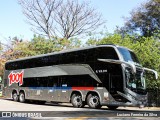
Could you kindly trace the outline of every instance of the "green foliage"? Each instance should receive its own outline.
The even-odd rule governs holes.
[[[15,59],[24,57],[31,56],[35,55],[34,51],[31,50],[29,44],[29,42],[28,41],[24,41],[20,43],[19,43],[14,46],[13,50],[10,54],[11,58],[9,59]]]
[[[160,74],[160,42],[156,41],[152,38],[146,38],[146,40],[145,41],[141,43],[139,42],[133,45],[132,48],[138,56],[140,60],[143,65],[144,66],[155,70],[158,71],[159,76]],[[147,84],[148,82],[148,87],[155,88],[159,87],[160,89],[160,78],[157,79],[159,80],[155,80],[149,73],[148,76],[151,79],[146,79],[148,80]]]
[[[155,36],[158,31],[156,31],[160,29],[160,1],[158,0],[148,0],[148,1],[132,11],[131,13],[131,17],[126,19],[125,26],[119,29],[119,33],[120,31],[121,33],[126,32],[133,35],[133,33],[137,33],[137,30],[139,34],[140,32],[142,36],[147,37]]]
[[[126,47],[134,51],[139,59],[141,63],[144,67],[150,68],[155,70],[158,71],[159,76],[160,74],[160,43],[159,41],[154,39],[154,37],[143,37],[139,38],[140,40],[135,42],[134,40],[133,42],[133,36],[129,36],[129,35],[122,38],[120,34],[112,34],[114,35],[109,35],[100,40],[91,40],[87,41],[88,45],[101,44],[115,44],[117,45]],[[147,72],[146,77],[150,79],[147,79],[148,88],[154,88],[159,87],[160,89],[160,76],[156,81],[153,74]]]
[[[34,37],[31,41],[30,43],[29,41],[29,48],[32,52],[33,55],[42,54],[48,53],[56,51],[55,49],[55,45],[53,41],[49,39],[45,39],[44,37],[38,36],[39,37],[35,36]]]
[[[48,39],[43,38],[45,37],[38,36],[34,36],[34,37],[30,43],[29,42],[29,47],[32,52],[33,55],[38,54],[43,54],[50,53],[56,51],[58,51],[71,48],[79,47],[81,43],[80,40],[79,40],[75,38],[73,39],[74,38],[70,39],[65,39],[55,38],[54,40]]]
[[[54,38],[53,40],[44,38],[45,37],[39,36],[34,35],[34,38],[30,41],[20,40],[16,37],[12,40],[11,41],[11,47],[6,50],[3,54],[3,55],[7,61],[8,60],[15,59],[29,56],[33,56],[36,55],[49,53],[66,49],[75,48],[80,47],[81,43],[79,39],[74,38],[70,39],[66,39]]]

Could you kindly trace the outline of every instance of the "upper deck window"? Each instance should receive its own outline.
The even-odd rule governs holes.
[[[97,58],[104,59],[113,59],[118,60],[119,59],[117,54],[114,48],[112,47],[100,47],[96,49],[96,54]]]
[[[124,60],[124,61],[129,62],[135,62],[133,63],[139,64],[139,61],[137,57],[134,52],[130,51],[127,49],[119,47],[118,49]]]

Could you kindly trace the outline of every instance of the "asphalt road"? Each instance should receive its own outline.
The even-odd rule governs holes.
[[[73,105],[66,103],[61,104],[49,103],[49,102],[43,105],[27,102],[29,103],[23,103],[15,102],[11,100],[5,99],[0,99],[0,112],[1,110],[0,116],[6,117],[4,118],[7,119],[9,118],[4,116],[8,114],[11,115],[13,117],[28,117],[26,118],[22,118],[25,119],[30,118],[39,119],[39,117],[43,117],[44,120],[47,117],[54,117],[54,119],[61,119],[59,118],[66,119],[72,119],[70,120],[79,119],[77,120],[84,119],[91,119],[89,120],[100,118],[109,120],[114,117],[114,119],[118,120],[122,118],[127,119],[135,120],[136,119],[142,119],[140,120],[146,119],[150,120],[152,116],[152,120],[159,120],[160,118],[156,116],[160,116],[160,112],[155,112],[160,110],[159,108],[154,109],[148,108],[141,109],[133,107],[132,108],[126,107],[121,107],[116,110],[110,110],[106,107],[102,107],[101,109],[90,109],[87,105],[83,108],[75,108],[71,106]]]

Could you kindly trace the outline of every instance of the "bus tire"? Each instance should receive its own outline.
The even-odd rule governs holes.
[[[26,102],[25,101],[25,96],[24,92],[20,92],[19,95],[19,101],[22,103]]]
[[[16,101],[17,103],[18,99],[18,95],[17,92],[13,92],[12,95],[13,102],[14,101]]]
[[[100,104],[99,96],[95,94],[89,94],[87,97],[87,103],[90,108],[96,108],[97,109],[102,107]]]
[[[118,106],[107,106],[110,110],[114,110],[118,108]]]
[[[73,94],[71,97],[71,102],[74,107],[80,108],[85,106],[84,101],[83,103],[82,98],[80,94]]]

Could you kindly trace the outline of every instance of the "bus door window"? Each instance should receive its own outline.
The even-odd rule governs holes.
[[[113,93],[117,94],[117,91],[122,91],[123,89],[123,81],[122,74],[122,70],[120,65],[113,64],[109,64],[111,65],[108,65],[109,79],[109,89],[112,94],[115,94]]]

